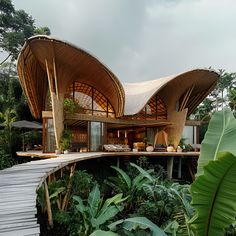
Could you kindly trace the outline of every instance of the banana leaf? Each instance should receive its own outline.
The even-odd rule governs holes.
[[[97,230],[93,232],[90,236],[119,236],[119,235],[115,233],[110,231]]]
[[[120,194],[116,194],[116,195],[112,197],[107,199],[103,205],[100,211],[99,215],[106,211],[108,207],[112,204],[116,205],[126,200],[128,198],[126,197],[127,198],[122,198],[123,194],[121,192]]]
[[[50,200],[53,198],[57,197],[58,195],[59,194],[65,191],[65,187],[61,187],[57,189],[56,188],[55,192],[52,193],[49,197]]]
[[[197,176],[203,174],[203,167],[208,164],[209,161],[217,159],[217,153],[220,152],[226,152],[224,151],[230,152],[236,156],[236,120],[231,110],[226,108],[221,111],[217,112],[213,115],[209,124],[208,128],[201,146],[201,151],[198,162],[198,167]]]
[[[101,203],[100,196],[100,191],[97,184],[93,187],[93,188],[89,195],[88,199],[88,203],[90,211],[90,213],[94,218],[96,215],[99,207],[100,201]]]
[[[128,218],[124,220],[119,220],[107,226],[111,230],[115,230],[117,229],[117,225],[122,225],[122,229],[123,228],[128,231],[133,232],[131,231],[136,232],[137,230],[144,229],[144,230],[148,229],[151,231],[152,235],[153,236],[167,236],[163,230],[161,229],[151,221],[145,217],[131,217],[133,218]]]
[[[79,203],[75,205],[75,206],[79,212],[83,215],[85,211],[86,212],[87,211],[87,207],[85,206],[81,197],[79,196],[74,195],[73,198],[73,200],[77,203]]]
[[[121,176],[122,178],[125,182],[128,188],[131,188],[131,183],[132,185],[130,177],[121,169],[115,166],[110,166],[117,171]]]
[[[209,161],[217,159],[217,153],[226,151],[236,155],[236,120],[232,113],[230,109],[223,109],[222,111],[216,112],[211,119],[204,139],[201,146],[201,151],[198,162],[198,167],[197,176],[203,174],[203,167],[208,164]]]
[[[152,181],[155,179],[149,174],[155,171],[153,170],[155,169],[152,169],[147,171],[133,163],[130,163],[131,166],[136,168],[140,173],[140,175],[141,173],[143,177],[145,177],[151,181]]]
[[[97,229],[103,224],[109,220],[111,220],[124,208],[120,207],[118,207],[113,205],[108,207],[107,207],[105,211],[96,218],[92,218],[91,221],[92,226]]]
[[[214,161],[210,161],[208,165],[204,167],[204,174],[198,177],[196,181],[191,185],[190,191],[192,195],[192,205],[197,211],[197,213],[193,219],[189,222],[198,236],[219,236],[224,235],[224,228],[231,224],[231,223],[235,222],[236,202],[236,157],[230,153],[226,152],[218,154],[218,160]]]

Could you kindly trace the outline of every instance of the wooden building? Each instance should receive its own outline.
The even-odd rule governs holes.
[[[45,152],[55,151],[60,145],[60,140],[64,129],[70,130],[72,134],[72,148],[79,150],[97,151],[102,150],[103,144],[112,143],[123,143],[128,144],[132,147],[135,142],[153,143],[156,136],[160,130],[164,130],[168,135],[168,141],[176,146],[180,139],[186,119],[215,86],[219,75],[213,71],[202,69],[197,69],[176,75],[138,83],[121,83],[111,71],[95,57],[84,50],[66,42],[46,36],[35,36],[27,40],[20,53],[18,60],[17,69],[21,84],[28,101],[29,106],[34,117],[43,119],[43,144]]]

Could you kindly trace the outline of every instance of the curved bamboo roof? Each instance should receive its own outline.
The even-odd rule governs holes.
[[[69,43],[65,42],[46,36],[34,36],[27,40],[20,53],[18,59],[17,67],[19,78],[26,96],[32,113],[35,117],[39,118],[45,107],[45,101],[48,89],[47,74],[47,63],[49,71],[54,72],[58,86],[58,93],[65,94],[66,90],[71,83],[75,81],[88,84],[104,94],[110,102],[115,110],[116,116],[123,116],[124,102],[125,97],[123,88],[121,84],[114,74],[103,64],[96,58],[84,50],[77,47]]]
[[[166,77],[154,80],[136,83],[125,83],[121,84],[117,77],[103,64],[96,58],[87,52],[67,42],[62,41],[46,36],[34,36],[27,40],[20,53],[18,59],[17,67],[19,78],[26,96],[32,113],[36,118],[40,118],[46,104],[45,100],[48,92],[48,85],[47,72],[51,71],[54,76],[57,83],[59,93],[65,94],[68,87],[75,81],[86,84],[95,88],[106,96],[114,109],[117,118],[126,115],[133,115],[139,113],[152,98],[156,93],[161,98],[168,110],[176,110],[176,104],[178,101],[179,111],[188,108],[188,116],[215,86],[219,75],[214,71],[203,69],[197,69],[173,76]]]
[[[165,77],[154,80],[147,81],[136,83],[123,83],[126,99],[125,104],[124,115],[133,115],[139,113],[155,94],[158,94],[163,100],[167,107],[173,106],[171,107],[174,109],[178,100],[180,103],[180,108],[182,102],[182,109],[188,108],[188,116],[209,93],[215,86],[219,75],[215,72],[210,70],[202,69],[196,69],[190,71],[173,76]]]

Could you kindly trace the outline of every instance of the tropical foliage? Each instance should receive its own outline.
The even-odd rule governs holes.
[[[234,106],[235,102],[235,96],[234,96],[236,88],[236,73],[229,73],[224,70],[221,69],[216,72],[219,74],[219,79],[215,88],[209,95],[197,108],[193,113],[192,118],[197,119],[195,120],[209,121],[212,115],[215,111],[221,110],[225,107],[229,107],[232,111],[236,111]]]
[[[141,192],[144,184],[147,183],[154,181],[154,179],[150,174],[154,171],[153,169],[146,171],[133,163],[130,163],[130,165],[140,172],[133,178],[130,177],[126,172],[121,169],[117,167],[113,166],[112,167],[118,174],[118,176],[109,177],[107,182],[106,180],[106,182],[109,186],[113,188],[115,192],[124,194],[124,196],[127,196],[129,204],[128,203],[129,211],[131,208],[135,208],[135,205],[139,204],[139,201],[143,194],[139,192]]]
[[[86,204],[84,204],[84,200],[80,197],[78,196],[73,196],[73,198],[75,202],[75,207],[77,211],[81,214],[83,221],[83,228],[81,228],[81,232],[85,235],[87,235],[95,230],[97,230],[101,228],[104,224],[113,219],[119,212],[123,210],[123,206],[121,203],[126,200],[126,198],[122,198],[122,192],[121,194],[117,194],[114,196],[105,200],[104,202],[102,198],[101,199],[101,194],[97,184],[96,184],[90,193],[88,199],[86,200]]]
[[[19,132],[11,129],[11,123],[17,120],[32,120],[32,117],[17,77],[15,61],[19,53],[20,48],[22,47],[26,39],[36,34],[50,34],[50,29],[47,27],[41,27],[37,28],[34,23],[34,19],[23,10],[16,10],[11,0],[0,0],[0,44],[1,58],[5,58],[0,63],[0,154],[0,168],[8,167],[16,162],[15,153],[16,151],[21,149],[21,141],[22,139]]]
[[[3,64],[9,57],[13,62],[17,58],[20,48],[29,37],[35,34],[45,34],[50,35],[50,29],[47,27],[43,27],[37,28],[34,23],[34,19],[23,10],[15,10],[11,0],[0,0],[0,48],[4,50],[7,54],[6,58],[0,63]]]
[[[220,112],[215,113],[209,125],[209,129],[206,134],[202,147],[199,163],[198,173],[198,177],[191,187],[191,193],[193,198],[192,205],[196,210],[196,215],[192,218],[190,222],[195,233],[195,235],[204,236],[219,235],[224,235],[226,230],[234,229],[236,206],[235,198],[236,196],[236,183],[235,178],[236,168],[235,145],[235,138],[236,132],[235,127],[235,119],[230,111],[226,109]]]
[[[227,151],[232,153],[236,156],[236,120],[232,113],[229,109],[222,109],[224,110],[220,112],[216,112],[212,118],[205,136],[205,138],[202,143],[201,151],[198,163],[198,175],[201,175],[203,172],[203,166],[204,166],[211,160],[216,160],[218,152]]]
[[[118,232],[118,235],[143,235],[152,236],[166,236],[166,233],[156,225],[148,219],[145,217],[131,217],[133,218],[128,218],[124,220],[119,220],[113,223],[108,226],[110,230],[117,232]]]
[[[191,197],[189,193],[187,185],[182,185],[165,180],[152,169],[148,169],[148,162],[145,160],[147,171],[134,163],[130,163],[129,170],[122,169],[114,166],[111,168],[118,174],[112,178],[108,177],[100,187],[94,177],[83,171],[76,171],[70,179],[66,174],[60,179],[49,184],[49,192],[56,230],[63,228],[67,229],[67,234],[74,235],[99,235],[103,233],[106,235],[114,235],[115,232],[119,235],[173,235],[177,233],[184,235],[188,230],[188,225],[187,221],[193,214],[193,210],[190,205]],[[41,207],[43,213],[45,213],[44,186],[38,191],[38,202]],[[61,206],[69,185],[69,181],[73,184],[68,199],[68,207],[63,209]],[[128,173],[132,167],[134,175],[131,179]]]
[[[235,222],[236,202],[235,204],[236,192],[236,157],[230,153],[222,153],[218,155],[218,160],[212,161],[204,167],[204,174],[199,177],[196,182],[193,183],[191,187],[191,191],[193,198],[192,202],[192,206],[197,210],[197,214],[192,221],[192,225],[196,232],[196,235],[202,236],[219,235],[224,235],[224,228],[231,224]]]

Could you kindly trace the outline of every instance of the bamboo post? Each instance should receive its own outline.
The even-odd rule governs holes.
[[[173,167],[174,158],[175,157],[171,156],[167,158],[167,175],[168,179],[172,179]]]
[[[74,174],[76,165],[76,163],[74,163],[70,168],[70,174],[69,181],[66,193],[64,198],[63,201],[61,209],[64,211],[67,207],[69,199],[69,197],[72,187],[72,178]]]
[[[47,180],[44,181],[45,191],[46,206],[48,217],[48,222],[49,228],[53,228],[53,220],[51,206],[49,195],[48,187],[47,182]]]
[[[48,177],[48,183],[49,185],[52,181],[52,176],[50,174]]]
[[[45,59],[45,63],[47,74],[49,87],[50,95],[51,95],[52,109],[53,121],[55,137],[56,144],[56,148],[59,149],[60,142],[60,138],[62,133],[64,129],[64,114],[63,109],[64,95],[63,93],[59,94],[58,91],[58,86],[56,91],[56,86],[59,84],[55,84],[55,79],[53,79],[53,75],[50,69],[47,59]],[[56,71],[56,65],[54,65],[55,69]]]
[[[181,179],[182,175],[182,158],[180,155],[179,159],[178,168],[178,178]]]
[[[117,157],[117,167],[120,168],[120,157]]]

